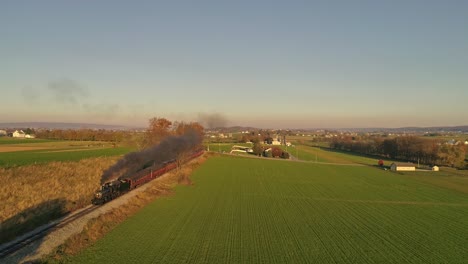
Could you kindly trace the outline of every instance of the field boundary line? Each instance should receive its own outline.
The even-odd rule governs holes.
[[[245,158],[259,159],[268,160],[280,161],[291,162],[296,162],[314,164],[330,165],[345,166],[355,166],[360,167],[369,166],[369,165],[354,163],[340,163],[320,162],[302,160],[282,159],[276,158],[272,158],[262,157],[247,155],[239,155],[227,153],[221,153],[213,151],[211,152],[216,153],[223,155],[236,157]]]

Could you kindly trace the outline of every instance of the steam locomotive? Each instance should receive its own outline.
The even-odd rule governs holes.
[[[100,186],[100,187],[95,193],[92,202],[94,205],[98,205],[103,204],[116,198],[125,193],[134,189],[143,184],[161,176],[163,174],[176,168],[177,166],[176,160],[170,160],[157,165],[151,166],[140,171],[133,175],[129,177],[120,177],[119,179],[107,182]],[[199,150],[192,153],[185,161],[186,162],[202,155],[204,151],[203,150]]]

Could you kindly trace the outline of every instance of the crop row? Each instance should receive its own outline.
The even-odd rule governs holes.
[[[336,166],[228,157],[215,157],[208,161],[193,174],[194,185],[178,187],[174,195],[156,201],[114,230],[102,240],[70,261],[74,262],[151,263],[378,263],[437,263],[446,262],[459,263],[468,258],[466,247],[468,235],[468,197],[460,193],[426,184],[405,176],[368,167]]]

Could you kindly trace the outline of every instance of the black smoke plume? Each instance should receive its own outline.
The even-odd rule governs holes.
[[[200,146],[203,138],[195,132],[191,131],[181,136],[170,136],[162,140],[158,145],[138,152],[132,152],[126,155],[115,164],[108,168],[103,174],[101,180],[101,184],[119,177],[123,178],[128,177],[141,170],[147,165],[160,164],[166,161],[177,159],[179,155],[193,150]]]

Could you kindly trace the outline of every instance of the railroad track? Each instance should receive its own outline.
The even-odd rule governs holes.
[[[62,219],[47,225],[42,228],[23,237],[14,242],[6,243],[0,250],[0,260],[14,253],[37,240],[41,239],[48,234],[53,231],[61,228],[85,215],[90,213],[100,206],[93,205],[77,213],[71,213],[67,216]]]
[[[11,242],[0,245],[0,264],[1,260],[23,248],[32,243],[44,237],[48,234],[55,230],[59,229],[76,220],[90,213],[100,207],[99,205],[92,205],[84,209],[79,212],[71,213],[59,220],[57,220],[51,223],[38,228],[30,233]],[[203,151],[200,151],[192,155],[192,156],[187,162],[203,154]],[[117,199],[122,196],[130,192],[126,192],[126,193],[116,198]],[[158,178],[164,174],[162,174],[157,177]]]

